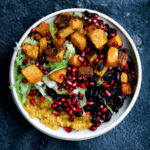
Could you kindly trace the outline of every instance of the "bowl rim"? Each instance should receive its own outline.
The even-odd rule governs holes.
[[[32,120],[23,110],[23,108],[18,98],[16,93],[15,88],[11,89],[11,92],[15,103],[17,107],[26,120],[33,126],[40,131],[49,136],[59,139],[71,141],[76,141],[90,139],[101,135],[104,134],[112,129],[120,123],[128,114],[131,110],[135,103],[139,94],[142,80],[142,70],[140,58],[138,51],[133,41],[130,36],[125,30],[122,26],[113,19],[106,15],[95,10],[88,9],[84,8],[71,8],[67,9],[64,9],[51,13],[48,15],[40,19],[28,28],[24,34],[23,34],[18,43],[20,47],[23,41],[32,28],[36,27],[41,21],[44,21],[59,14],[63,12],[69,12],[78,11],[83,12],[87,10],[88,11],[92,13],[96,13],[115,25],[123,34],[128,40],[130,43],[134,52],[137,63],[137,75],[138,73],[137,85],[134,94],[130,103],[122,115],[117,119],[110,125],[101,131],[97,132],[98,131],[93,132],[93,134],[89,136],[87,135],[80,137],[78,137],[74,138],[73,136],[69,137],[66,137],[62,135],[64,134],[57,136],[59,135],[55,135],[52,133],[47,132],[42,129],[37,125]],[[14,51],[11,59],[9,73],[9,81],[10,85],[14,83],[14,73],[13,75],[14,69],[14,63],[16,56],[16,51]]]

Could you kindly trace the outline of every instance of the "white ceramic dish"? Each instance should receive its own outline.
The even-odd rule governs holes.
[[[24,117],[36,128],[42,132],[50,136],[60,139],[74,141],[89,139],[99,136],[109,131],[121,122],[128,114],[132,108],[135,103],[139,93],[141,85],[142,76],[142,72],[140,58],[137,50],[135,45],[133,41],[127,32],[115,21],[109,17],[103,14],[93,10],[87,10],[92,13],[97,13],[104,21],[104,22],[108,23],[111,27],[116,28],[119,34],[123,39],[124,45],[123,47],[129,48],[129,52],[133,59],[135,64],[137,79],[137,83],[133,97],[126,100],[123,106],[119,111],[117,114],[113,115],[112,119],[108,122],[107,123],[103,123],[96,131],[85,130],[79,131],[74,131],[70,133],[68,133],[61,128],[58,129],[60,130],[56,130],[56,131],[46,127],[44,124],[40,123],[40,122],[37,118],[33,119],[30,118],[28,114],[23,108],[17,96],[15,89],[12,89],[12,92],[13,98],[18,108]],[[56,16],[61,13],[64,12],[72,13],[73,12],[83,12],[88,9],[72,8],[74,9],[67,9],[59,11],[56,12],[46,16],[35,23],[27,30],[21,38],[18,44],[21,45],[23,41],[29,33],[31,29],[35,27],[42,21],[48,22],[55,19]],[[14,63],[16,55],[16,52],[14,52],[11,62],[10,67],[10,84],[14,84]]]

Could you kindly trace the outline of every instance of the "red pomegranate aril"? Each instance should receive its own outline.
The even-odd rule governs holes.
[[[72,70],[72,72],[75,72],[79,69],[77,67],[73,67]]]
[[[74,98],[75,97],[79,95],[76,93],[73,94]]]
[[[105,83],[103,83],[103,85],[105,88],[109,88],[111,86],[109,84]]]
[[[126,64],[124,68],[125,70],[125,72],[128,68],[128,64]]]
[[[73,77],[69,74],[67,74],[67,77],[70,81],[72,78]]]
[[[85,59],[82,65],[84,66],[87,66],[87,61]]]
[[[76,75],[76,72],[72,72],[71,75],[74,76]]]
[[[50,36],[50,32],[49,31],[45,34],[48,36]]]
[[[109,35],[111,38],[115,37],[116,34],[114,33],[110,33]]]
[[[128,53],[128,49],[126,49],[122,50],[126,53]]]
[[[82,84],[81,82],[80,87],[84,89],[86,88],[86,85],[83,83]]]
[[[83,77],[83,80],[85,81],[89,80],[85,77]]]
[[[30,99],[30,104],[33,106],[37,105],[36,104],[35,99]]]
[[[131,69],[131,74],[134,75],[136,73],[132,70]]]
[[[94,131],[98,128],[96,126],[91,126],[90,130]]]
[[[92,112],[88,111],[84,113],[87,115],[91,115],[91,113]]]
[[[40,70],[43,70],[44,68],[41,64],[39,67]]]
[[[99,22],[98,21],[97,19],[93,19],[92,21],[94,24]]]
[[[90,48],[86,47],[85,50],[87,52],[91,51],[90,50]]]
[[[98,18],[99,16],[99,15],[95,13],[92,15],[94,18]]]
[[[94,103],[95,102],[87,101],[87,105],[88,105],[92,106]]]
[[[104,58],[104,54],[100,54],[98,57],[99,59],[103,59]]]
[[[70,111],[70,108],[68,106],[65,110],[66,112]]]
[[[47,47],[49,50],[51,46],[48,44]]]
[[[72,94],[73,90],[73,88],[69,88],[68,90],[68,94]]]
[[[100,116],[101,116],[101,112],[97,112],[97,115]]]
[[[69,119],[70,121],[74,121],[74,117],[72,116],[70,116]]]
[[[72,104],[74,105],[76,103],[77,99],[75,98],[72,99]]]
[[[66,69],[69,71],[73,70],[72,69],[70,66]]]
[[[102,118],[105,119],[106,117],[105,113],[104,115],[103,113]]]
[[[57,86],[60,86],[60,83],[58,82],[56,82]]]
[[[98,127],[102,124],[99,122],[94,125],[97,127]]]
[[[62,104],[65,105],[63,106],[67,108],[68,106],[68,104],[67,103]]]
[[[85,57],[86,52],[84,51],[82,51],[81,56],[84,57]]]
[[[107,90],[105,90],[105,92],[106,96],[110,97],[111,95],[111,93]]]
[[[59,105],[55,103],[54,103],[50,106],[54,109]]]
[[[58,91],[60,91],[61,93],[62,90],[59,86]]]
[[[78,97],[80,100],[83,99],[83,94],[79,93],[78,96]]]
[[[78,84],[79,83],[75,81],[72,85],[73,87],[77,87]]]
[[[76,80],[76,76],[72,76],[71,78],[74,82]]]
[[[27,79],[23,79],[22,82],[24,83],[28,83],[28,80]]]
[[[118,88],[117,87],[117,84],[115,84],[113,88],[114,89]]]
[[[63,80],[64,78],[64,74],[60,74],[60,79]]]
[[[92,86],[95,86],[95,83],[93,82],[88,83]]]
[[[68,127],[64,127],[64,130],[68,132],[71,132],[72,130],[72,128]]]
[[[40,64],[37,60],[35,64],[38,68]]]
[[[76,78],[80,81],[84,78],[81,77]]]
[[[43,71],[44,75],[47,75],[49,73],[47,72],[49,71],[45,70]]]
[[[29,95],[33,97],[34,96],[36,95],[36,90],[31,90],[29,94]]]
[[[36,29],[34,28],[32,28],[31,31],[32,34],[35,33]]]
[[[118,42],[116,41],[114,41],[113,44],[114,47],[117,47],[118,46]]]
[[[92,23],[92,19],[90,18],[87,19],[88,24],[91,24]]]
[[[26,65],[30,62],[30,59],[27,59],[23,61],[23,64]]]
[[[67,85],[71,87],[72,86],[72,82],[69,80],[66,81]]]
[[[64,98],[62,98],[61,101],[64,102],[67,100]]]
[[[76,111],[77,113],[81,113],[82,111],[82,109],[81,108],[77,108]]]
[[[62,103],[61,101],[56,101],[55,103],[59,105],[63,104]]]
[[[104,27],[105,28],[103,28],[105,32],[109,29],[108,28],[105,24]]]
[[[100,105],[101,110],[103,107],[104,109],[104,105]]]
[[[55,110],[54,109],[53,113],[55,116],[59,116],[59,112]]]
[[[99,60],[99,58],[97,58],[94,60],[94,64],[98,64]]]
[[[111,80],[110,84],[113,85],[114,84],[114,80]]]
[[[42,103],[45,99],[45,97],[43,96],[41,96],[40,100]]]
[[[71,105],[71,99],[67,99],[68,106],[69,105]]]
[[[69,116],[72,116],[73,114],[73,110],[70,110],[68,113]]]
[[[101,24],[99,25],[100,29],[103,29],[105,27],[103,26],[105,25]]]
[[[85,62],[84,61],[84,57],[80,56],[78,58],[81,63]]]
[[[79,108],[81,107],[80,102],[78,100],[76,103],[76,107]]]
[[[108,109],[106,107],[101,110],[103,113],[107,112]]]
[[[88,21],[85,21],[84,26],[88,26],[89,25]]]

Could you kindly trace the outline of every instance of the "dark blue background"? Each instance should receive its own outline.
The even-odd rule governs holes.
[[[90,150],[92,149],[97,150],[134,150],[148,150],[150,146],[150,75],[150,6],[150,1],[146,0],[106,0],[47,0],[0,0],[0,150],[39,150],[43,149],[48,150],[60,150],[58,149],[67,150],[73,149]],[[138,48],[142,63],[143,71],[143,80],[140,94],[134,107],[125,120],[114,129],[108,133],[99,137],[89,140],[77,142],[71,142],[59,140],[49,137],[41,133],[34,128],[25,120],[17,109],[14,103],[10,92],[8,88],[9,81],[8,77],[9,73],[9,65],[15,42],[18,41],[25,31],[36,21],[42,17],[54,11],[66,8],[74,8],[78,7],[95,9],[113,18],[125,28],[134,40]]]

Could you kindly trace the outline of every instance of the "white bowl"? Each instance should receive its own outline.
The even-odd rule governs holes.
[[[87,129],[86,130],[78,131],[73,131],[70,133],[65,132],[60,126],[59,130],[53,130],[47,127],[38,120],[37,118],[33,119],[30,118],[28,113],[24,110],[17,96],[15,89],[12,89],[12,92],[13,98],[18,108],[24,117],[36,128],[42,132],[50,136],[60,139],[74,141],[89,139],[99,136],[109,131],[121,122],[128,114],[132,108],[135,103],[139,93],[141,85],[142,76],[142,72],[140,58],[137,50],[135,45],[133,41],[127,32],[115,21],[109,17],[103,14],[93,10],[87,10],[92,13],[97,13],[104,21],[110,25],[110,27],[116,28],[118,33],[120,34],[123,39],[123,47],[128,48],[129,52],[133,59],[135,64],[137,79],[137,84],[132,98],[128,98],[125,102],[123,106],[119,111],[117,114],[113,115],[110,121],[106,123],[104,123],[95,131],[91,131]],[[55,12],[41,19],[32,25],[24,34],[21,38],[19,42],[19,46],[21,45],[23,41],[29,33],[31,29],[35,27],[43,21],[48,22],[55,19],[56,16],[61,13],[64,12],[72,13],[73,12],[83,12],[88,9],[72,8],[74,9],[67,9]],[[11,60],[10,69],[10,84],[14,84],[14,63],[16,55],[16,54],[15,50]]]

